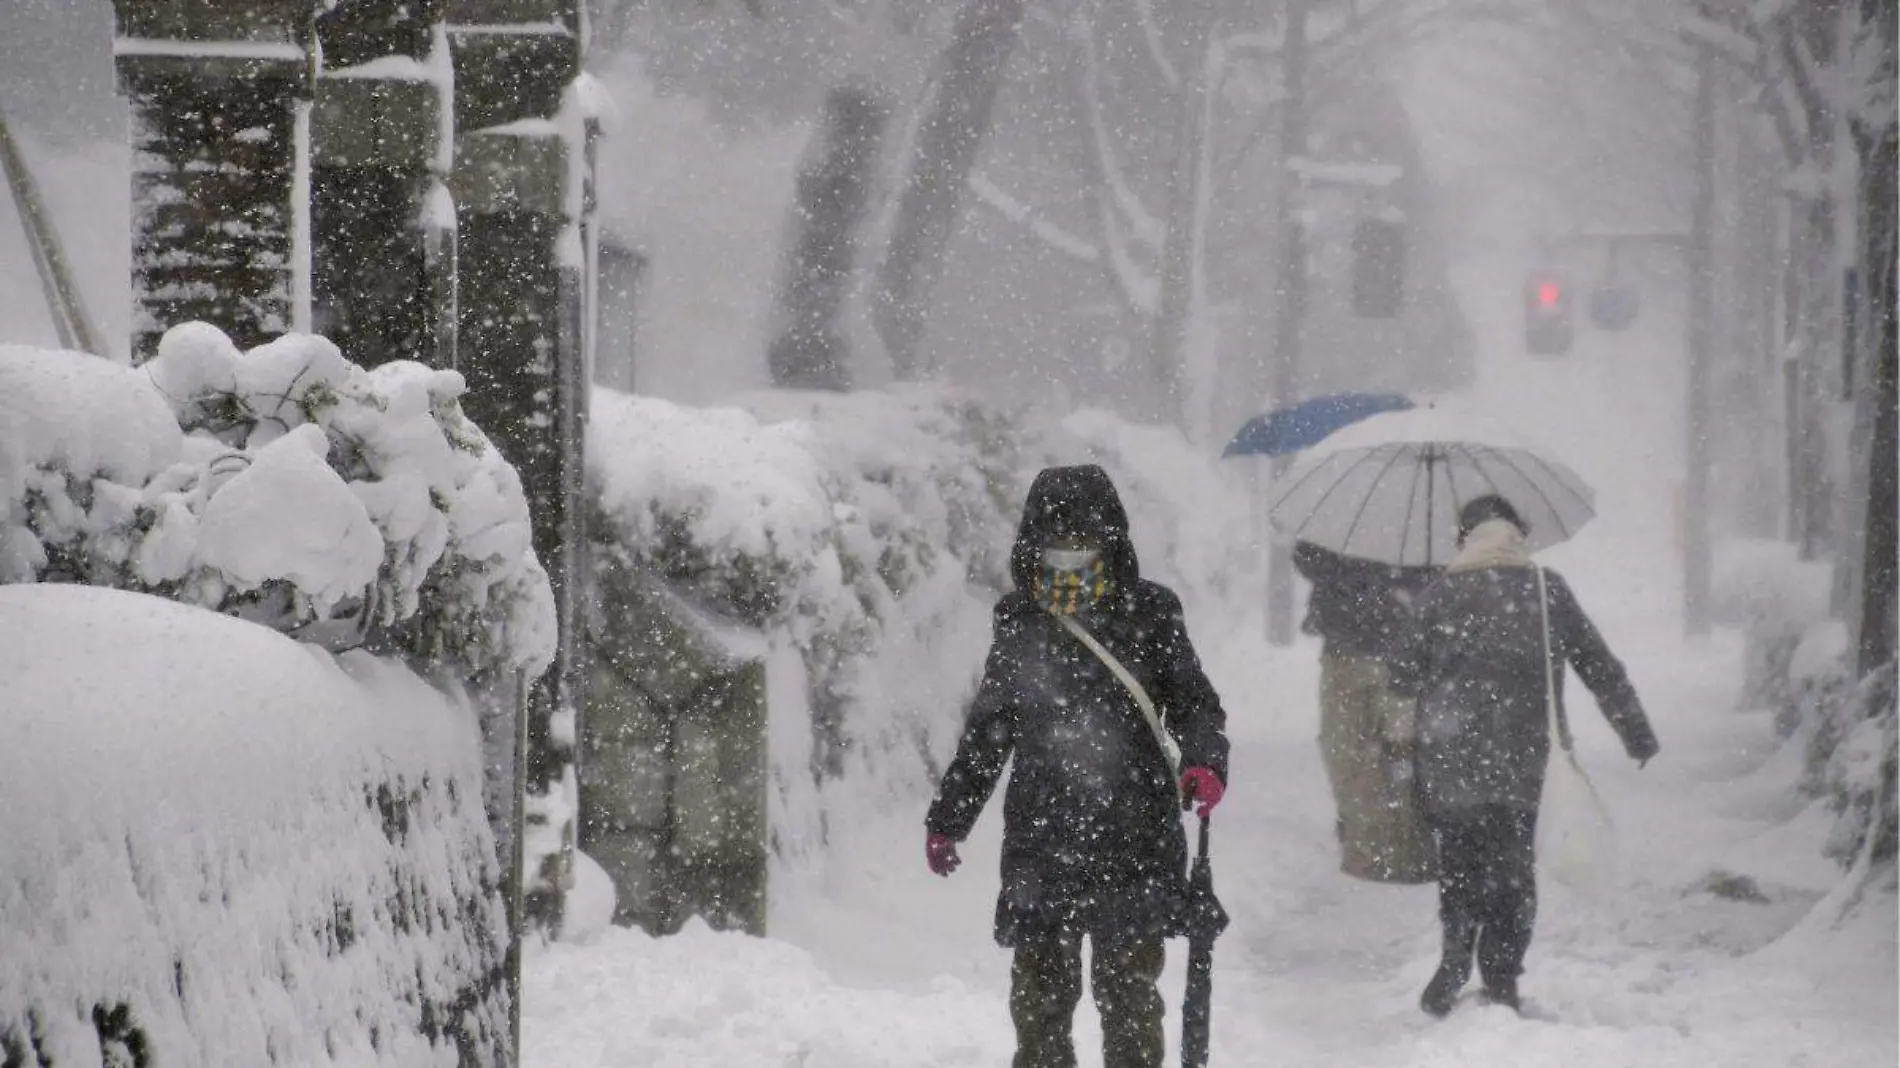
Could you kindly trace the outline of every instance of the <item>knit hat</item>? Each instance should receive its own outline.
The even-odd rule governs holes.
[[[1522,534],[1529,535],[1529,526],[1520,516],[1507,499],[1494,494],[1488,494],[1472,499],[1462,506],[1458,515],[1457,536],[1460,543],[1480,524],[1493,519],[1503,519],[1515,526]]]

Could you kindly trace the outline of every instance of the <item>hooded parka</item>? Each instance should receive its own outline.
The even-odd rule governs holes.
[[[1046,468],[1032,483],[1010,560],[1015,587],[994,608],[994,637],[958,749],[925,820],[929,831],[960,841],[968,835],[1009,760],[1015,760],[1004,798],[1004,832],[995,936],[1001,946],[1065,931],[1109,938],[1177,933],[1186,894],[1187,853],[1175,782],[1142,711],[1123,684],[1032,595],[1045,546],[1074,537],[1100,548],[1109,583],[1105,595],[1073,616],[1145,687],[1182,753],[1182,767],[1207,766],[1226,782],[1228,749],[1222,708],[1189,641],[1179,600],[1169,589],[1141,578],[1122,501],[1100,466]]]

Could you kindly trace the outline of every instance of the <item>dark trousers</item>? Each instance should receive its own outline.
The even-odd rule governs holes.
[[[1459,986],[1469,977],[1474,952],[1486,988],[1513,991],[1532,935],[1536,906],[1534,863],[1534,813],[1501,805],[1488,805],[1450,815],[1434,815],[1433,829],[1439,852],[1439,896],[1443,941],[1442,971],[1454,976]]]
[[[1091,990],[1102,1020],[1105,1068],[1160,1068],[1164,1058],[1163,1003],[1157,985],[1164,963],[1164,944],[1159,935],[1112,942],[1096,940],[1092,951]],[[1019,941],[1012,969],[1011,1012],[1018,1038],[1013,1068],[1077,1068],[1072,1036],[1073,1015],[1081,996],[1081,934],[1061,933]]]

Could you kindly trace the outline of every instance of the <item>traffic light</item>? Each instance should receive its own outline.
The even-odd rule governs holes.
[[[1371,318],[1394,318],[1402,313],[1406,259],[1406,236],[1401,222],[1380,218],[1366,218],[1356,225],[1352,242],[1352,306],[1356,315]]]
[[[1525,340],[1527,352],[1538,355],[1564,355],[1570,350],[1574,334],[1570,292],[1566,281],[1554,272],[1533,272],[1527,281],[1525,292]]]
[[[1589,312],[1592,321],[1603,330],[1620,331],[1632,326],[1640,311],[1640,300],[1635,289],[1625,284],[1617,283],[1606,283],[1592,292],[1589,301]]]

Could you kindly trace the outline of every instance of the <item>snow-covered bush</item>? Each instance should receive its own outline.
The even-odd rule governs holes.
[[[1831,566],[1824,561],[1802,561],[1791,543],[1761,539],[1729,539],[1719,543],[1712,571],[1713,613],[1718,622],[1739,627],[1745,640],[1743,706],[1773,710],[1777,728],[1785,737],[1795,731],[1802,713],[1801,679],[1815,659],[1811,636],[1828,620]]]
[[[242,620],[144,595],[72,585],[0,586],[0,812],[0,1062],[9,1066],[130,1065],[256,1066],[277,1065],[495,1065],[507,1048],[507,992],[500,976],[508,939],[494,839],[481,812],[482,760],[469,715],[404,668],[361,651],[332,656]]]
[[[238,615],[329,645],[351,645],[365,639],[419,663],[449,662],[472,674],[544,667],[552,658],[555,629],[551,590],[531,547],[527,508],[517,475],[461,411],[462,376],[403,360],[365,371],[321,337],[288,334],[243,353],[209,324],[186,323],[167,331],[152,362],[133,370],[82,353],[0,348],[0,583],[61,580],[148,592]]]
[[[1805,792],[1825,799],[1837,818],[1825,851],[1845,867],[1863,869],[1893,862],[1896,854],[1896,765],[1900,755],[1900,724],[1896,718],[1896,678],[1894,662],[1858,680],[1847,669],[1844,657],[1803,675],[1799,688],[1806,750]]]
[[[766,394],[749,399],[748,409],[686,409],[663,401],[600,391],[594,402],[589,442],[599,543],[593,564],[600,575],[628,567],[651,572],[707,607],[757,630],[784,636],[801,654],[820,750],[813,758],[824,771],[838,772],[851,728],[843,721],[859,702],[862,668],[901,623],[925,634],[942,629],[944,613],[964,610],[971,586],[994,591],[1006,584],[1011,499],[1019,495],[1019,458],[1001,418],[953,395],[923,390],[893,394]],[[891,719],[906,721],[904,709],[886,709]]]
[[[1745,641],[1744,706],[1772,711],[1777,730],[1803,749],[1804,773],[1800,788],[1806,795],[1824,799],[1837,818],[1825,852],[1845,867],[1864,868],[1891,863],[1896,853],[1895,780],[1897,739],[1893,664],[1861,679],[1850,669],[1853,649],[1846,626],[1829,615],[1831,567],[1826,561],[1800,561],[1795,545],[1768,540],[1731,540],[1720,544],[1713,571],[1713,607],[1717,620],[1741,628]]]

